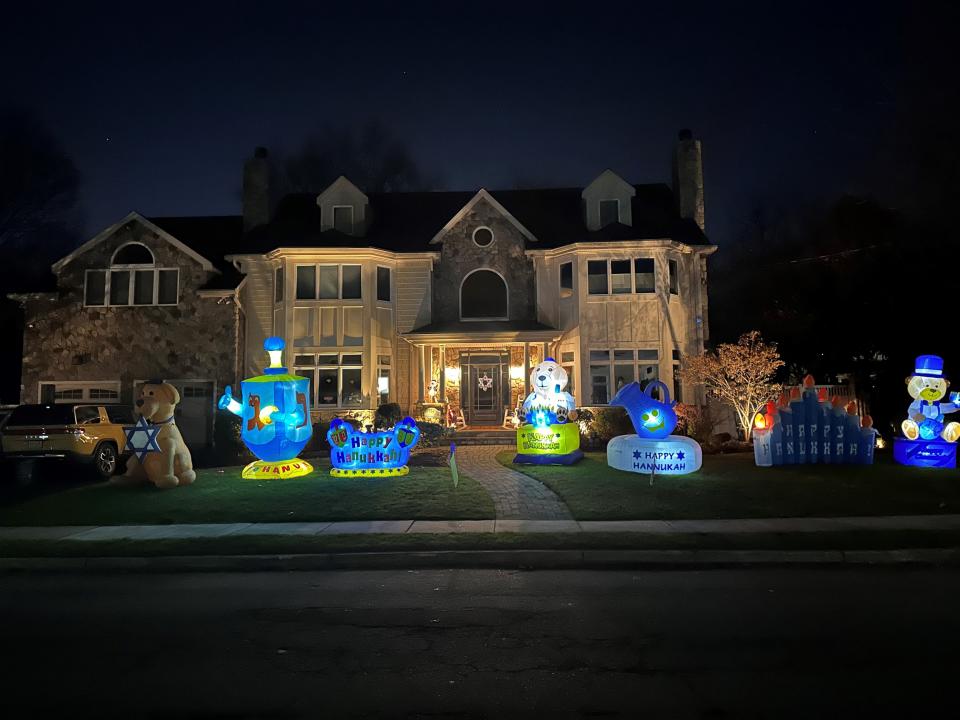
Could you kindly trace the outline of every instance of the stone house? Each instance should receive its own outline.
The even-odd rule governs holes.
[[[682,355],[701,352],[708,334],[706,258],[717,249],[705,237],[701,143],[684,131],[675,147],[673,188],[665,184],[632,185],[608,169],[583,188],[461,192],[366,193],[343,176],[318,195],[293,193],[271,204],[269,159],[262,148],[245,164],[243,217],[147,219],[133,213],[55,264],[56,292],[18,296],[26,315],[22,401],[131,400],[137,382],[158,375],[181,385],[186,439],[196,445],[210,441],[215,398],[225,385],[261,372],[266,357],[261,346],[269,334],[286,339],[286,364],[311,380],[311,403],[316,415],[360,413],[392,401],[414,415],[438,418],[453,405],[471,426],[501,425],[505,413],[529,392],[529,368],[551,355],[568,370],[571,391],[582,406],[605,406],[622,383],[660,379],[687,402],[677,371]]]

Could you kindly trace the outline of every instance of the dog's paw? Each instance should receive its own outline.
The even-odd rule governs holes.
[[[173,474],[158,477],[155,482],[156,487],[163,489],[169,489],[178,486],[179,482],[178,478]]]
[[[196,473],[192,470],[187,470],[180,473],[179,478],[179,485],[188,485],[193,483],[196,479]]]

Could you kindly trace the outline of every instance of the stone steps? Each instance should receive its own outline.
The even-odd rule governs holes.
[[[511,445],[516,443],[516,435],[515,431],[509,430],[481,430],[475,431],[463,430],[455,433],[450,439],[459,446],[494,445]]]

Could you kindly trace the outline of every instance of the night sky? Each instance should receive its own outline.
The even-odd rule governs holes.
[[[669,182],[671,146],[679,128],[690,127],[704,142],[708,233],[722,245],[758,199],[782,202],[861,190],[882,133],[892,120],[905,51],[904,34],[912,19],[905,11],[864,4],[838,9],[826,4],[583,3],[567,8],[554,3],[472,3],[469,10],[451,11],[456,4],[358,3],[355,12],[332,11],[325,3],[152,3],[146,6],[77,3],[4,17],[4,101],[33,111],[61,142],[82,173],[82,202],[88,236],[133,210],[149,215],[237,214],[242,163],[259,144],[274,152],[293,152],[313,130],[379,121],[406,143],[423,170],[443,189],[505,188],[517,185],[582,186],[608,166],[632,182]]]

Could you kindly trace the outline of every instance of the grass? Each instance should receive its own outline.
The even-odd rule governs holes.
[[[413,467],[407,476],[388,478],[332,478],[323,467],[306,478],[265,481],[241,479],[239,468],[199,470],[196,482],[191,486],[161,492],[150,485],[123,487],[103,483],[78,487],[34,498],[0,509],[0,525],[96,525],[255,522],[287,522],[398,519],[488,519],[494,517],[494,506],[487,492],[472,479],[461,475],[458,488],[453,488],[448,469],[433,467]]]
[[[706,455],[701,471],[683,476],[658,476],[651,487],[649,476],[611,469],[607,466],[605,453],[587,453],[583,461],[571,467],[512,465],[513,452],[499,453],[499,462],[543,482],[561,497],[577,520],[624,519],[677,519],[894,515],[960,513],[960,471],[904,467],[881,455],[874,466],[846,466],[812,465],[769,468],[756,468],[752,454]]]
[[[918,530],[889,531],[885,530],[778,534],[774,533],[716,534],[685,533],[667,536],[647,533],[528,533],[490,533],[338,535],[322,536],[256,536],[132,541],[118,540],[81,542],[60,540],[0,540],[0,557],[132,557],[222,555],[266,555],[359,552],[439,551],[448,550],[614,550],[618,549],[761,550],[838,550],[960,547],[960,531],[940,531]]]

